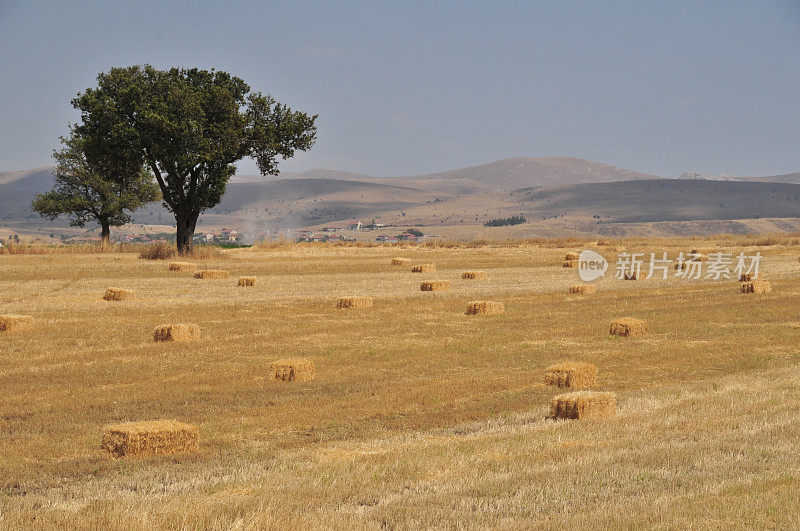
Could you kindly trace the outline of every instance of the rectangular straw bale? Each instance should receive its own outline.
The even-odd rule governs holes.
[[[4,315],[0,315],[0,332],[10,332],[28,330],[33,329],[35,322],[33,317],[26,315],[6,314]]]
[[[563,263],[563,267],[566,268],[573,268],[577,267],[577,260],[565,260]]]
[[[198,279],[224,279],[229,277],[229,272],[225,270],[216,270],[211,269],[207,270],[200,270],[195,273],[194,277]]]
[[[482,271],[467,271],[462,273],[462,279],[468,279],[481,280],[487,278],[486,272]]]
[[[574,294],[592,294],[596,292],[595,286],[590,284],[580,284],[574,285],[569,287],[569,293]]]
[[[199,326],[195,324],[174,324],[157,327],[154,332],[154,341],[161,342],[186,342],[200,339],[200,333]]]
[[[624,280],[638,280],[642,278],[641,273],[642,272],[638,271],[634,270],[635,271],[628,271],[624,272],[624,277],[623,275]]]
[[[481,314],[486,315],[499,314],[504,313],[505,310],[503,302],[487,301],[473,301],[468,304],[465,314],[470,315],[476,315]]]
[[[646,335],[648,331],[648,325],[644,320],[627,317],[623,317],[611,323],[610,330],[610,335],[617,335],[625,337],[636,337]]]
[[[392,259],[391,264],[391,265],[396,266],[402,266],[406,265],[411,262],[411,260],[407,258],[397,257]]]
[[[238,286],[243,287],[250,287],[254,286],[256,281],[255,277],[242,277],[238,279]]]
[[[286,382],[291,381],[309,381],[313,379],[315,367],[312,361],[300,358],[288,358],[278,360],[272,363],[271,368],[273,379]]]
[[[739,277],[739,281],[742,282],[746,282],[751,281],[755,278],[753,273],[741,273]]]
[[[173,420],[157,420],[123,423],[104,427],[101,443],[101,448],[118,457],[131,456],[146,456],[197,452],[199,440],[199,431],[197,426]]]
[[[567,261],[575,261],[579,260],[579,253],[571,251],[566,253],[564,260]]]
[[[170,262],[168,269],[172,271],[193,270],[197,268],[197,264],[189,262]]]
[[[373,303],[373,299],[370,297],[347,297],[338,299],[336,307],[339,308],[350,308],[355,309],[372,307]]]
[[[415,273],[427,273],[436,271],[436,264],[419,264],[412,267],[411,271]]]
[[[746,293],[763,294],[771,292],[771,286],[769,282],[764,280],[759,279],[755,279],[751,281],[740,283],[740,288],[742,293]]]
[[[614,416],[616,412],[616,395],[612,392],[580,391],[576,391],[555,396],[551,401],[549,418],[554,419],[571,419],[600,418]]]
[[[577,362],[565,362],[551,366],[547,370],[545,381],[546,385],[556,386],[560,388],[587,388],[595,385],[598,371],[597,367],[591,363]]]
[[[420,288],[421,291],[450,291],[451,287],[451,282],[444,280],[437,280],[435,281],[426,281],[421,283]]]
[[[131,298],[134,294],[134,291],[128,289],[109,287],[106,291],[103,297],[104,300],[111,301],[120,301]]]

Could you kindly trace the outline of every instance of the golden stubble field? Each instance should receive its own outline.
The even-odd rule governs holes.
[[[770,294],[741,294],[737,281],[621,281],[608,277],[596,283],[598,292],[585,296],[566,293],[578,281],[576,269],[561,268],[564,252],[586,247],[551,243],[443,248],[332,247],[317,245],[231,250],[200,263],[201,268],[229,270],[229,279],[199,280],[189,271],[167,271],[168,262],[140,260],[136,254],[0,255],[0,314],[31,314],[37,321],[34,330],[0,334],[0,527],[230,528],[301,527],[369,528],[386,527],[791,527],[800,522],[800,285],[800,249],[795,241],[756,246],[732,238],[708,240],[629,240],[612,247],[593,247],[612,260],[620,249],[676,253],[695,247],[762,254],[761,272],[774,288]],[[172,418],[200,426],[200,450],[196,454],[115,459],[100,450],[101,429],[108,423]],[[598,389],[617,392],[619,413],[613,419],[546,421],[550,398],[562,391],[544,385],[545,368],[565,360],[590,362],[599,366]],[[313,381],[285,383],[270,380],[270,362],[287,356],[313,359],[317,373]],[[203,339],[194,343],[154,343],[153,328],[170,323],[198,323]],[[646,319],[651,333],[642,339],[609,336],[609,322],[622,315]],[[477,299],[503,301],[505,314],[465,316],[467,302]],[[339,296],[373,296],[373,308],[338,310],[333,306]],[[101,300],[107,287],[133,289],[134,298],[115,302]],[[420,292],[423,280],[450,280],[451,292]],[[436,273],[411,274],[415,263],[436,263]],[[465,270],[486,270],[487,280],[461,280]],[[254,287],[236,287],[238,276],[255,276]],[[396,255],[413,259],[407,267],[389,265]]]

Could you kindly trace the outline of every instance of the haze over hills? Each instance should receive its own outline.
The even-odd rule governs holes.
[[[504,159],[483,165],[430,174],[399,177],[379,177],[324,169],[282,174],[276,179],[240,175],[233,179],[221,204],[201,215],[200,226],[232,225],[248,231],[312,228],[338,222],[376,218],[390,225],[436,227],[436,232],[467,237],[483,234],[483,223],[491,219],[523,213],[530,222],[523,226],[490,230],[495,237],[565,231],[613,233],[625,225],[641,230],[644,224],[658,224],[666,233],[688,231],[750,230],[747,224],[725,225],[705,223],[712,220],[793,219],[800,216],[800,173],[770,177],[736,178],[729,180],[705,179],[696,174],[690,179],[667,179],[589,160],[562,157]],[[52,188],[51,168],[38,168],[30,171],[0,173],[0,219],[8,227],[54,226],[31,211],[30,202],[36,194]],[[135,213],[134,222],[149,225],[170,225],[173,217],[159,204],[152,204]],[[776,230],[798,230],[797,222],[774,223]]]

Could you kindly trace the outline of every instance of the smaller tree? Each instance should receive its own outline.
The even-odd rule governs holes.
[[[160,193],[151,173],[147,170],[142,161],[131,166],[131,161],[116,165],[117,169],[127,167],[128,171],[116,173],[112,179],[107,170],[87,162],[84,149],[85,139],[73,131],[68,138],[61,137],[63,148],[53,151],[56,164],[53,174],[55,183],[53,190],[36,196],[31,207],[42,216],[52,220],[62,215],[69,215],[71,226],[84,227],[87,222],[95,221],[100,225],[103,244],[107,244],[110,237],[110,227],[123,225],[132,219],[126,211],[134,211],[143,205],[160,199]]]

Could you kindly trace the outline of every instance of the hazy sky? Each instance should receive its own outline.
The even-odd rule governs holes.
[[[683,169],[738,175],[761,175],[800,171],[800,1],[764,1],[496,2],[242,2],[45,2],[0,0],[0,170],[24,169],[50,164],[50,154],[69,122],[78,119],[68,101],[78,92],[94,84],[97,73],[115,66],[149,63],[156,66],[215,67],[242,77],[253,89],[267,92],[295,108],[320,115],[317,146],[280,166],[287,171],[321,167],[381,175],[401,175],[431,172],[484,163],[505,157],[558,155],[583,157],[673,178]],[[240,173],[255,173],[255,165],[248,160],[239,164]]]

